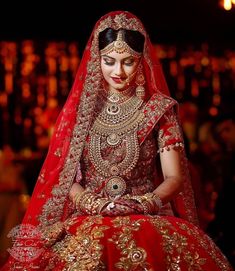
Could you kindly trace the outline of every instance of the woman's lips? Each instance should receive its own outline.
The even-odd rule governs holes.
[[[122,78],[115,77],[111,77],[111,78],[114,82],[119,84],[123,83],[124,79]]]

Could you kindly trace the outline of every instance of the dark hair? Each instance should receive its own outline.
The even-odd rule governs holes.
[[[143,35],[138,31],[123,29],[122,28],[123,34],[123,38],[126,43],[135,51],[141,53],[143,52],[144,44],[145,39]],[[99,50],[101,50],[107,46],[109,44],[116,40],[118,32],[120,29],[119,30],[115,30],[111,28],[107,28],[99,34]]]

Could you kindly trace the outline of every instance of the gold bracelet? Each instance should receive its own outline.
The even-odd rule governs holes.
[[[80,197],[77,198],[75,205],[77,210],[82,211],[80,212],[86,214],[88,210],[89,212],[90,210],[90,205],[92,201],[93,197],[94,196],[92,192],[88,190],[86,190],[81,193]]]
[[[152,194],[151,197],[154,201],[156,205],[157,205],[159,209],[161,209],[163,205],[161,198],[159,197],[160,196],[155,193],[150,193]]]
[[[130,199],[137,201],[143,208],[144,214],[154,214],[158,212],[162,207],[163,205],[161,200],[159,196],[153,192],[150,192],[143,195],[132,196],[128,194],[123,197],[123,198]]]
[[[75,206],[76,206],[76,203],[79,199],[82,193],[76,193],[72,200]]]

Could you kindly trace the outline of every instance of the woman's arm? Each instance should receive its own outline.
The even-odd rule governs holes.
[[[162,171],[164,180],[154,191],[154,193],[158,195],[162,201],[163,204],[165,204],[173,199],[181,190],[183,186],[183,178],[182,173],[183,175],[181,156],[183,150],[181,148],[177,148],[177,150],[172,147],[170,150],[165,150],[160,152],[160,158]]]

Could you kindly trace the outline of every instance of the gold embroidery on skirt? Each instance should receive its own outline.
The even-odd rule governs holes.
[[[60,257],[63,262],[65,262],[66,267],[65,270],[71,270],[88,271],[86,270],[93,271],[106,270],[105,266],[101,259],[103,252],[103,245],[101,245],[100,240],[104,235],[104,231],[110,227],[102,225],[102,216],[90,216],[92,217],[87,217],[77,229],[76,235],[67,235],[63,241],[58,243],[53,247],[53,251]],[[70,269],[66,269],[67,267]]]
[[[230,270],[230,266],[228,266],[227,261],[224,256],[224,255],[221,254],[218,248],[212,240],[211,240],[209,236],[204,234],[202,236],[202,232],[197,228],[189,228],[189,226],[181,222],[179,224],[177,221],[177,223],[181,229],[182,230],[186,231],[189,235],[201,237],[199,238],[201,239],[197,238],[198,242],[201,247],[208,252],[211,257],[219,268],[224,271],[228,271]]]
[[[163,217],[159,218],[160,217],[154,217],[149,221],[154,225],[156,229],[162,236],[162,243],[163,249],[166,255],[166,260],[167,270],[172,271],[176,271],[181,270],[181,265],[183,260],[187,265],[188,271],[192,271],[199,270],[203,271],[203,266],[207,260],[205,258],[201,258],[198,252],[194,246],[189,244],[186,236],[180,234],[174,226],[165,219]]]
[[[118,231],[108,240],[114,243],[121,252],[121,256],[119,262],[115,263],[115,267],[121,270],[131,271],[132,270],[151,270],[148,263],[146,263],[146,259],[147,255],[146,251],[142,247],[138,247],[132,233],[134,231],[139,231],[141,224],[145,219],[140,219],[135,221],[131,221],[129,217],[118,217],[113,220],[114,228],[120,228],[120,231]]]

